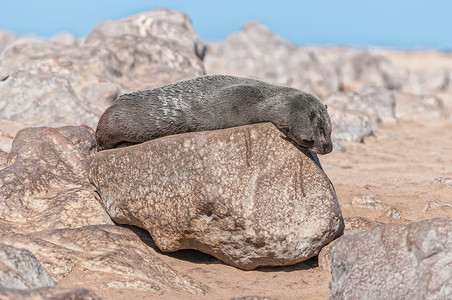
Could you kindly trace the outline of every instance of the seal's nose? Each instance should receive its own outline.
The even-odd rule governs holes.
[[[332,142],[325,142],[320,144],[315,147],[314,148],[316,153],[319,154],[326,154],[330,153],[333,149],[333,147]]]
[[[324,154],[326,154],[332,152],[333,148],[333,146],[332,142],[330,142],[324,145]]]

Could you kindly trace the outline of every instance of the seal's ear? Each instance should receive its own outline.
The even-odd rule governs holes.
[[[325,105],[325,109],[329,108],[328,107],[326,103]]]

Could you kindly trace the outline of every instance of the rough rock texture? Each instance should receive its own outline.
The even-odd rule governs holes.
[[[45,42],[32,41],[15,45],[5,51],[0,68],[0,79],[13,74],[19,70],[24,70],[37,75],[57,75],[66,77],[71,83],[79,97],[84,95],[99,84],[113,83],[123,88],[134,90],[153,87],[181,79],[188,78],[203,74],[204,70],[201,57],[204,45],[193,29],[189,18],[180,12],[163,9],[140,13],[118,21],[109,21],[99,24],[84,42],[64,43],[56,41]],[[101,99],[84,99],[84,103],[93,105]]]
[[[36,128],[27,128],[19,131],[14,140],[12,149],[7,158],[7,166],[0,170],[0,195],[2,195],[2,205],[0,205],[0,225],[5,224],[0,229],[0,233],[13,225],[16,231],[19,227],[21,233],[33,232],[50,228],[77,227],[86,225],[107,224],[112,224],[112,222],[96,198],[96,194],[87,177],[87,164],[95,150],[94,132],[91,128],[84,126],[75,127],[51,128],[46,127]]]
[[[383,223],[372,220],[362,217],[349,217],[344,219],[344,235],[348,235],[359,232],[365,231],[380,225]],[[326,271],[331,272],[331,249],[337,242],[340,238],[334,240],[324,247],[321,250],[318,255],[318,263],[319,267],[322,271]]]
[[[24,71],[18,71],[10,76],[1,83],[0,90],[0,114],[2,119],[20,123],[23,127],[38,126],[46,123],[58,127],[73,124],[83,124],[92,127],[96,126],[98,117],[92,112],[94,110],[89,106],[84,104],[77,96],[68,79],[62,76],[37,75]]]
[[[11,151],[8,155],[5,168],[0,170],[0,193],[2,201],[0,207],[0,243],[27,250],[33,253],[52,278],[59,286],[74,287],[86,287],[94,290],[102,296],[104,292],[133,290],[151,295],[163,294],[169,291],[179,290],[189,293],[203,293],[208,289],[203,285],[177,272],[159,259],[148,236],[141,236],[129,229],[114,226],[112,221],[100,203],[94,188],[89,182],[87,175],[88,164],[95,153],[94,131],[86,126],[73,127],[53,128],[46,127],[22,129],[15,137]],[[30,292],[29,298],[47,297],[47,292]],[[0,295],[7,293],[8,297],[21,296],[26,294],[9,291],[0,291]],[[71,292],[67,297],[81,297],[87,293]],[[47,291],[52,295],[53,291]]]
[[[332,263],[332,278],[330,284],[330,299],[449,299],[452,295],[452,221],[445,219],[430,219],[406,225],[394,224],[386,224],[363,232],[341,237],[331,249]]]
[[[27,289],[43,287],[50,287],[55,285],[54,281],[32,253],[26,249],[22,249],[3,244],[0,244],[0,286],[4,288],[17,289]]]
[[[0,242],[18,247],[25,248],[34,253],[53,278],[62,286],[74,276],[77,280],[77,285],[101,292],[110,289],[121,291],[125,289],[132,288],[137,291],[147,291],[149,295],[160,294],[173,290],[181,290],[189,293],[202,294],[207,291],[207,287],[186,276],[180,275],[158,257],[156,251],[148,245],[152,242],[149,237],[138,235],[129,229],[111,225],[89,226],[77,228],[67,228],[41,232],[28,236],[20,234],[5,235],[0,238]]]
[[[159,248],[164,251],[175,251],[181,249],[196,249],[212,255],[227,263],[243,269],[250,269],[266,265],[287,265],[299,262],[318,254],[319,249],[343,231],[343,221],[334,191],[326,176],[313,161],[296,148],[293,144],[285,140],[273,124],[266,123],[207,132],[192,133],[161,138],[130,147],[102,151],[97,154],[90,169],[90,180],[96,186],[105,207],[112,218],[117,222],[138,226],[149,231]]]
[[[124,88],[133,90],[147,88],[185,78],[193,77],[204,73],[201,55],[203,51],[204,45],[192,28],[189,18],[180,12],[163,9],[159,9],[141,13],[118,21],[109,21],[102,23],[95,28],[85,42],[61,43],[57,41],[44,42],[32,41],[16,45],[6,50],[0,68],[0,79],[10,75],[19,70],[24,70],[34,74],[45,75],[55,74],[67,77],[78,94],[82,94],[87,89],[95,88],[98,83],[112,82]],[[94,102],[98,99],[84,99],[86,103]],[[168,73],[160,76],[159,72]]]
[[[338,239],[335,239],[327,245],[322,248],[318,255],[318,265],[320,270],[328,272],[331,272],[331,248],[337,243]]]
[[[37,300],[99,300],[101,299],[92,292],[88,290],[81,288],[75,288],[71,289],[56,287],[51,288],[47,287],[29,290],[24,290],[10,289],[0,288],[0,298],[3,300],[14,300],[18,299]]]
[[[147,298],[168,299],[231,298],[235,296],[246,299],[285,298],[327,298],[329,274],[319,272],[315,259],[288,267],[266,268],[245,272],[220,263],[210,256],[188,250],[162,255],[145,231],[115,226],[103,208],[98,195],[87,179],[87,166],[94,154],[92,131],[86,127],[22,129],[26,126],[95,125],[98,117],[117,96],[126,92],[153,87],[204,74],[203,57],[205,48],[185,15],[170,10],[154,10],[116,21],[107,21],[96,27],[87,39],[79,39],[65,33],[46,40],[0,32],[0,243],[29,250],[61,288],[88,287],[104,299]],[[334,152],[321,160],[336,184],[346,215],[364,216],[386,222],[407,222],[402,216],[412,220],[438,216],[450,217],[450,154],[444,148],[449,148],[450,114],[452,106],[452,53],[436,51],[400,51],[368,49],[298,47],[278,37],[262,25],[249,24],[242,32],[232,35],[223,43],[212,45],[206,55],[208,73],[226,73],[250,76],[312,92],[324,98],[333,120],[335,149],[344,149],[347,141],[364,141],[368,144],[350,145],[351,154]],[[212,164],[214,154],[202,148],[203,138],[195,139],[200,147],[188,153],[206,165],[211,164],[213,169],[236,168],[230,162],[240,165],[233,177],[218,180],[225,188],[215,190],[216,169],[192,187],[198,197],[202,202],[193,213],[200,211],[201,222],[192,222],[184,234],[190,238],[194,237],[193,228],[225,216],[227,223],[219,229],[238,229],[229,232],[231,239],[240,238],[249,216],[233,219],[233,211],[221,202],[232,182],[241,178],[244,186],[253,187],[254,171],[244,172],[239,168],[249,162],[252,169],[257,141],[235,136],[242,144],[232,160],[226,141],[216,150],[220,163]],[[97,299],[90,291],[77,289],[43,288],[24,291],[0,288],[0,299]],[[363,232],[364,238],[354,244],[369,243],[362,254],[349,251],[346,261],[371,259],[376,248],[377,265],[372,268],[363,267],[366,278],[392,279],[381,271],[390,255],[383,256],[374,238]],[[311,165],[302,158],[287,155],[288,163],[280,167],[290,169],[262,183],[270,190],[287,176],[285,184],[295,186],[295,173]],[[178,161],[167,160],[157,191],[163,191],[168,185],[175,189],[168,170],[180,175],[183,143],[177,147]],[[361,218],[345,219],[345,234],[375,227],[375,222]],[[383,240],[404,247],[403,238],[391,230]],[[301,204],[295,202],[294,206],[275,207],[279,213],[296,214]],[[268,236],[269,231],[262,231],[253,238],[251,229],[246,235],[257,245]],[[319,254],[319,265],[332,264],[327,255],[331,242]],[[405,259],[423,251],[401,252],[401,258],[390,262],[396,268]],[[425,265],[443,254],[439,252],[419,264],[419,277],[427,271]],[[425,240],[420,246],[427,245],[432,234],[421,231],[411,234]],[[163,228],[174,229],[172,215],[161,210],[168,223],[162,223]],[[239,188],[235,198],[244,198],[254,191]],[[378,195],[384,202],[362,197],[354,200],[354,195]],[[269,154],[265,163],[277,163],[278,152]],[[153,185],[144,185],[128,194],[138,195]],[[185,221],[188,213],[177,206],[178,218]],[[258,215],[249,219],[260,227],[264,217]],[[419,290],[434,279],[414,282]],[[2,265],[1,271],[18,278],[9,267]],[[427,266],[450,274],[450,264],[439,268]],[[391,245],[386,250],[395,252],[401,248]],[[134,174],[126,177],[143,179],[144,175]],[[159,156],[149,156],[149,161],[162,160]],[[244,204],[264,205],[258,200]],[[289,233],[288,242],[293,241],[295,234]],[[260,170],[266,177],[272,170]],[[199,172],[192,175],[193,181],[200,177]],[[235,250],[220,244],[226,252]],[[443,227],[436,222],[433,231]],[[420,243],[407,243],[414,249]],[[18,134],[12,150],[10,144]],[[411,269],[403,274],[413,275]],[[281,238],[281,245],[289,244]]]
[[[22,129],[15,137],[11,151],[3,161],[4,167],[0,171],[0,195],[2,195],[0,209],[0,243],[23,249],[33,253],[54,281],[61,286],[77,287],[83,286],[97,291],[101,294],[114,291],[124,292],[132,290],[148,295],[162,295],[169,291],[182,291],[187,293],[202,294],[207,291],[207,287],[185,276],[178,273],[158,258],[149,236],[138,234],[129,229],[114,226],[112,221],[99,202],[93,186],[89,183],[87,175],[87,166],[95,152],[94,130],[86,126],[73,127],[53,128],[46,127]],[[95,296],[86,291],[37,290],[26,293],[14,290],[0,290],[1,298],[58,299],[89,299]],[[20,276],[5,267],[1,269],[8,275],[8,284]],[[17,281],[15,286],[4,284],[2,286],[18,288]]]

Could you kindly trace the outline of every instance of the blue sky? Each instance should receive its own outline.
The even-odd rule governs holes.
[[[160,7],[166,7],[182,11],[189,15],[195,29],[204,41],[216,41],[224,39],[229,34],[240,30],[247,21],[254,20],[265,24],[274,32],[298,45],[334,45],[357,46],[375,46],[397,48],[435,48],[445,50],[452,50],[452,0],[301,0],[297,1],[293,0],[231,0],[225,1],[203,0],[127,0],[69,0],[65,1],[51,0],[0,0],[0,30],[7,30],[21,34],[33,34],[44,37],[49,37],[61,31],[69,32],[77,36],[86,36],[98,23],[108,19],[120,19],[130,15]]]

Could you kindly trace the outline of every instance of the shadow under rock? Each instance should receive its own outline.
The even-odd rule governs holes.
[[[132,225],[120,224],[115,222],[115,225],[129,229],[135,233],[145,244],[152,248],[157,252],[162,255],[172,257],[176,259],[193,262],[193,263],[212,264],[225,264],[214,257],[210,255],[197,250],[188,249],[180,250],[173,252],[164,252],[159,249],[152,238],[150,234],[146,230]]]
[[[319,257],[315,256],[305,261],[297,263],[297,264],[285,266],[273,266],[257,267],[259,268],[252,270],[254,271],[267,272],[290,272],[302,270],[309,270],[318,267],[318,258]]]
[[[145,244],[154,249],[157,253],[180,260],[201,264],[219,264],[228,265],[210,255],[197,250],[189,249],[180,250],[173,252],[162,252],[157,246],[149,233],[143,229],[132,225],[120,224],[115,222],[115,225],[129,229],[137,235]],[[289,272],[301,270],[307,270],[318,267],[318,262],[317,255],[309,260],[288,266],[271,266],[259,267],[250,271],[269,272]]]

